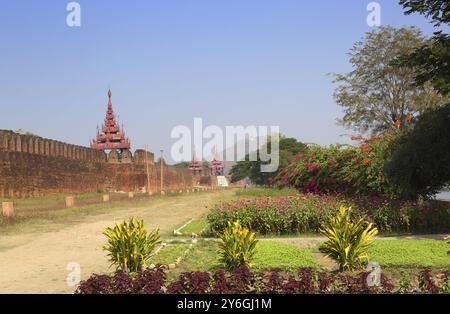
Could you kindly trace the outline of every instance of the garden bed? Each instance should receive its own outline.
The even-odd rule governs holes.
[[[225,228],[229,221],[239,221],[245,227],[262,235],[273,234],[283,235],[318,232],[321,224],[328,215],[335,212],[340,205],[352,207],[354,218],[363,218],[369,222],[373,222],[380,232],[385,233],[400,232],[418,232],[429,233],[448,232],[450,228],[450,209],[435,202],[424,204],[419,204],[415,202],[398,201],[377,197],[345,197],[341,195],[326,195],[304,194],[305,195],[282,197],[266,197],[252,198],[218,204],[212,208],[207,217],[210,233],[219,235]]]
[[[207,293],[214,294],[263,294],[270,293],[293,294],[328,294],[332,293],[345,294],[378,293],[450,293],[450,279],[448,273],[433,273],[429,270],[425,270],[416,274],[416,284],[404,281],[397,284],[385,275],[381,273],[379,285],[373,286],[369,284],[369,273],[363,272],[353,274],[347,273],[321,272],[308,268],[303,268],[293,272],[285,273],[275,270],[260,272],[253,272],[246,268],[241,268],[229,273],[221,269],[217,269],[212,272],[187,272],[180,274],[176,281],[167,282],[165,269],[158,267],[154,269],[147,269],[135,275],[131,275],[122,272],[118,272],[112,276],[102,275],[94,275],[86,281],[82,281],[75,292],[79,294],[158,294],[166,293],[173,294],[203,294]]]
[[[378,240],[373,242],[373,247],[369,251],[369,256],[370,260],[376,262],[383,267],[419,268],[431,267],[434,269],[443,269],[450,270],[450,257],[447,253],[450,249],[450,244],[443,241],[429,240]]]
[[[254,269],[265,270],[273,268],[279,268],[285,270],[290,270],[305,267],[318,267],[318,265],[309,249],[301,248],[293,245],[271,241],[260,241],[257,245],[256,252],[253,264]],[[218,258],[218,241],[210,240],[200,240],[193,251],[180,263],[178,271],[209,271],[221,267]]]

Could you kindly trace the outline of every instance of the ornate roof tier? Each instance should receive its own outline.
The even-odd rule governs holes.
[[[189,169],[195,172],[197,171],[200,172],[203,170],[202,163],[197,160],[195,152],[194,152],[191,163],[190,162]]]
[[[108,92],[108,103],[106,117],[100,131],[97,126],[97,131],[96,138],[91,141],[91,148],[101,150],[110,150],[114,149],[125,150],[129,150],[131,145],[129,139],[125,135],[123,128],[118,125],[112,106],[111,98],[112,94],[110,89]]]

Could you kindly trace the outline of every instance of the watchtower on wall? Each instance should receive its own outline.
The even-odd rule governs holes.
[[[129,138],[126,137],[123,127],[120,127],[117,121],[113,110],[111,98],[112,96],[111,89],[108,92],[108,102],[106,116],[100,130],[97,126],[97,132],[96,137],[92,140],[90,145],[92,149],[101,150],[107,153],[108,159],[107,157],[108,162],[115,163],[128,163],[132,162],[132,155],[130,150],[131,144]]]
[[[200,176],[202,172],[203,168],[203,167],[200,161],[197,160],[196,156],[195,151],[194,151],[191,163],[189,165],[188,169],[192,171],[195,177],[196,176]]]

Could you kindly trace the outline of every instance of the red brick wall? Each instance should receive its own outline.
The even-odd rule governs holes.
[[[134,163],[122,164],[113,164],[106,162],[106,157],[103,152],[84,147],[64,143],[38,137],[21,135],[8,131],[0,131],[0,197],[16,197],[64,193],[78,193],[102,191],[142,191],[147,185],[146,167],[140,155]],[[165,165],[163,173],[164,177],[164,190],[178,190],[192,187],[192,176],[189,170]],[[160,188],[160,167],[153,165],[153,156],[149,167],[150,179],[150,190],[157,193]]]

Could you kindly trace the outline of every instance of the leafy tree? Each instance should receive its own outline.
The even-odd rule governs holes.
[[[203,174],[209,174],[211,170],[209,167],[210,167],[210,163],[209,162],[204,160],[205,161],[202,161]]]
[[[424,45],[415,51],[400,58],[400,65],[415,68],[416,72],[415,82],[418,86],[422,85],[426,82],[430,81],[436,90],[440,92],[444,95],[450,95],[450,36],[438,30],[429,45]],[[400,3],[406,9],[405,14],[419,13],[431,19],[432,23],[437,27],[443,24],[450,25],[450,4],[448,0],[401,0]]]
[[[39,135],[33,133],[28,131],[25,131],[21,129],[17,129],[17,130],[13,132],[23,135],[32,136],[39,137]]]
[[[265,173],[261,171],[261,166],[264,162],[260,158],[260,154],[258,149],[257,156],[257,161],[249,161],[249,155],[247,154],[243,160],[236,163],[231,170],[231,181],[234,182],[244,179],[248,177],[253,183],[260,185],[269,185],[272,179],[276,177],[278,171],[272,173],[270,172]],[[305,145],[299,142],[294,138],[289,138],[281,136],[279,143],[279,169],[286,167],[296,154],[305,149]],[[270,153],[271,145],[269,141],[268,146],[268,150]]]
[[[443,97],[437,93],[429,83],[420,86],[414,85],[415,69],[406,66],[402,67],[391,64],[402,55],[412,53],[427,42],[418,29],[414,27],[397,29],[389,26],[385,26],[366,34],[365,38],[355,43],[349,52],[350,62],[353,67],[351,72],[344,74],[335,74],[335,83],[341,84],[335,90],[334,97],[338,105],[344,108],[344,117],[337,121],[342,125],[363,132],[369,132],[373,134],[379,134],[391,129],[393,124],[397,123],[400,128],[412,117],[421,113],[428,108],[436,107],[444,103]]]
[[[400,0],[400,4],[407,10],[405,14],[419,13],[426,16],[427,18],[431,18],[435,25],[439,27],[442,23],[446,24],[450,24],[450,4],[448,0]]]
[[[175,167],[186,168],[188,168],[190,164],[190,162],[183,161],[181,162],[180,162],[176,164],[174,164]]]
[[[401,136],[396,144],[392,146],[392,156],[386,166],[386,175],[388,180],[398,186],[403,197],[414,199],[419,195],[428,196],[432,195],[439,191],[450,183],[450,104],[435,110],[431,110],[423,114],[418,120],[412,129]]]

